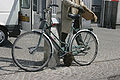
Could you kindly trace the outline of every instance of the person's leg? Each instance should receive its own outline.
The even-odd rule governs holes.
[[[64,42],[65,42],[65,38],[66,39],[68,34],[63,32],[61,34],[61,41]],[[61,47],[65,47],[65,44],[61,43]]]
[[[69,53],[65,55],[63,59],[64,65],[68,67],[71,65],[74,58],[71,53]],[[65,42],[65,38],[66,39],[68,34],[63,32],[61,34],[61,41],[64,42]],[[62,42],[61,47],[65,47],[65,43],[64,45]]]
[[[79,29],[80,27],[80,21],[81,20],[77,19],[75,20],[74,21],[74,25],[72,26],[76,29]],[[73,34],[77,33],[75,32],[77,31],[73,31]]]
[[[76,19],[75,21],[74,19],[74,23],[73,27],[76,29],[80,29],[80,23],[81,25],[80,19]],[[82,44],[81,41],[82,43],[82,38],[80,34],[79,37],[76,38],[77,43],[78,45]],[[75,34],[77,32],[73,30],[73,34]]]

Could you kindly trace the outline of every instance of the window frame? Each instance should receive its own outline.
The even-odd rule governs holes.
[[[30,0],[27,0],[28,1],[27,5],[23,5],[25,4],[23,3],[25,0],[21,0],[21,8],[26,9],[30,9]]]

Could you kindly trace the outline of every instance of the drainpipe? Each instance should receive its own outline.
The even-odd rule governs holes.
[[[41,9],[42,13],[42,18],[45,18],[45,12],[42,11],[47,7],[46,6],[46,0],[42,0],[42,10]]]
[[[104,18],[105,6],[105,1],[103,0],[102,1],[101,9],[102,9],[101,13],[100,24],[102,28],[104,25]]]

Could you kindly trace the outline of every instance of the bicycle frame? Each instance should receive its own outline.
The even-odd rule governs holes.
[[[75,31],[77,32],[78,30],[77,30],[73,26],[71,26],[71,30],[70,30],[70,33],[68,34],[68,38],[66,43],[61,41],[59,38],[57,38],[57,36],[50,29],[52,27],[52,24],[51,24],[51,12],[48,13],[50,14],[50,24],[48,24],[48,21],[45,18],[41,20],[41,23],[39,27],[40,29],[42,27],[42,31],[40,32],[42,35],[41,34],[38,43],[36,47],[33,51],[37,49],[39,46],[40,45],[41,39],[42,38],[44,32],[51,41],[54,46],[61,53],[63,54],[61,57],[62,57],[68,53],[68,49],[70,45],[70,41],[72,37],[72,31],[74,30]],[[50,36],[50,34],[53,34],[54,37],[59,41],[60,44],[62,43],[65,44],[64,50],[59,44]],[[46,9],[47,10],[47,9]],[[48,9],[49,10],[49,9]],[[47,12],[47,11],[46,11]],[[47,31],[48,30],[48,31]]]
[[[41,39],[44,33],[45,34],[46,34],[48,38],[49,38],[56,49],[61,53],[63,54],[59,57],[62,57],[67,54],[68,51],[67,50],[70,44],[70,38],[72,38],[72,30],[74,30],[71,26],[71,30],[69,34],[68,33],[68,38],[66,43],[61,41],[51,30],[50,28],[52,27],[51,23],[50,26],[47,21],[47,19],[46,21],[45,19],[41,21],[41,23],[39,27],[42,27],[43,26],[42,30],[37,31],[39,30],[32,30],[35,31],[42,33],[41,34],[37,45],[33,51],[31,52],[33,52],[39,47],[41,40]],[[61,45],[61,43],[65,44],[65,48],[62,48],[51,36],[52,33],[54,37],[58,40]],[[47,30],[48,30],[48,31],[47,32]]]

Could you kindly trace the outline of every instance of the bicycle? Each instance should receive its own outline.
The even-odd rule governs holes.
[[[36,30],[30,32],[26,32],[22,34],[14,41],[12,49],[12,57],[15,64],[20,68],[26,71],[32,71],[32,72],[41,70],[47,65],[51,58],[54,53],[54,51],[53,47],[54,47],[60,52],[59,57],[62,58],[67,54],[70,53],[72,53],[72,56],[74,56],[74,61],[78,64],[83,66],[91,64],[94,60],[95,59],[98,52],[98,39],[96,35],[91,30],[87,29],[83,29],[77,30],[72,27],[71,26],[71,30],[68,36],[68,38],[66,42],[63,42],[58,38],[53,33],[50,29],[52,26],[52,25],[47,23],[49,22],[44,18],[45,19],[41,19],[41,22],[40,27],[44,27],[42,29]],[[50,5],[47,9],[44,10],[45,13],[50,13],[48,12],[52,11],[52,7],[58,7],[58,5],[52,4],[54,5]],[[49,54],[46,59],[45,56],[46,51],[44,45],[45,44],[46,44],[48,49]],[[68,16],[71,17],[73,20],[75,17],[79,18],[80,16],[81,15],[76,16],[71,14],[71,15]],[[51,37],[50,33],[54,35],[54,37],[60,42],[58,43]],[[59,43],[64,43],[65,45],[65,47],[64,48],[59,45]],[[73,36],[72,32],[74,29],[76,32]],[[46,31],[48,30],[49,32]]]

